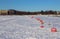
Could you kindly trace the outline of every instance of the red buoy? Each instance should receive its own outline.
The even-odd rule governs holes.
[[[44,21],[39,18],[35,18],[42,24],[44,24]]]
[[[41,22],[39,23],[44,24],[44,21],[42,20],[39,21]]]
[[[40,18],[35,18],[39,21],[40,21]]]
[[[30,17],[33,18],[34,18],[34,16]]]
[[[51,27],[51,32],[57,32],[57,29],[53,27],[52,29]]]
[[[44,28],[44,26],[40,26],[40,28]]]

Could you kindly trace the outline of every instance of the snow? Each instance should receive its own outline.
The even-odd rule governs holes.
[[[28,38],[25,39],[35,39],[37,38],[30,37]]]
[[[60,39],[60,17],[56,17],[45,15],[32,15],[35,17],[31,18],[33,16],[31,15],[25,15],[21,16],[17,15],[18,16],[12,15],[13,16],[7,15],[5,16],[0,16],[0,39]],[[51,28],[53,27],[57,28],[57,32],[51,32]],[[41,24],[38,20],[35,19],[38,18],[39,18],[43,20],[44,22],[44,24]],[[39,27],[43,25],[44,27],[45,28],[40,28],[42,27]],[[48,25],[49,24],[51,25]]]

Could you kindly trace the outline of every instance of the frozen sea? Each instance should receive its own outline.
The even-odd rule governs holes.
[[[1,14],[0,19],[0,39],[60,39],[60,17],[55,17],[46,15],[22,15],[24,16],[20,15],[22,16],[16,15],[18,16],[14,15],[9,16],[11,15],[2,16]],[[57,30],[57,32],[51,32],[51,28],[53,28],[54,26]],[[44,24],[42,24],[37,20],[35,19],[38,18],[44,21]],[[44,28],[39,27],[41,26],[44,26]],[[33,16],[33,18],[31,17]],[[49,24],[50,24],[50,25],[49,26]]]

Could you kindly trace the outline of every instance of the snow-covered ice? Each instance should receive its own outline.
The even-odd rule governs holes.
[[[18,16],[20,15],[14,16],[16,15],[9,16],[11,15],[7,15],[5,16],[0,16],[0,39],[60,39],[60,17],[55,17],[44,15],[33,15],[34,17],[33,19],[32,17],[31,19],[32,15],[27,16],[29,15]],[[44,24],[39,24],[41,23],[39,21],[35,19],[36,18],[38,18],[42,19],[44,22]],[[51,28],[54,27],[57,29],[57,32],[51,32]],[[44,25],[42,26],[44,26],[44,28],[40,28],[40,26]],[[50,24],[50,25],[49,26],[49,24]]]

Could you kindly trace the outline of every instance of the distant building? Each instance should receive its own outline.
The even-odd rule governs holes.
[[[15,15],[16,14],[16,10],[11,9],[9,10],[8,11],[8,15]]]
[[[8,10],[0,10],[0,15],[7,15],[8,14]]]

